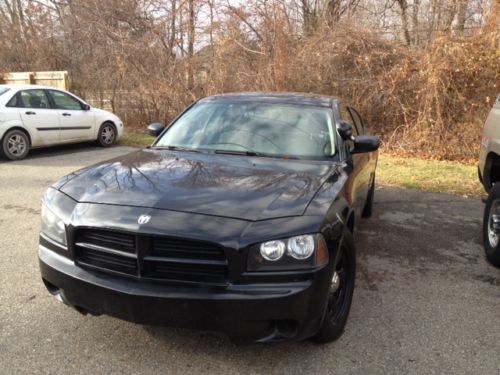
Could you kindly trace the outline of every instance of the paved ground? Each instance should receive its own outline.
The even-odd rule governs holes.
[[[58,303],[46,292],[40,280],[36,255],[40,198],[46,188],[59,177],[82,166],[128,152],[130,148],[118,147],[107,150],[78,145],[75,153],[73,148],[61,148],[34,152],[28,160],[12,163],[0,162],[0,373],[194,373],[341,373],[411,373],[500,374],[500,271],[485,263],[481,243],[481,220],[483,204],[476,200],[446,195],[422,193],[385,187],[377,190],[374,218],[364,222],[358,233],[358,276],[352,310],[345,335],[335,343],[323,346],[307,342],[290,344],[237,346],[219,335],[176,329],[152,329],[106,317],[85,317]]]

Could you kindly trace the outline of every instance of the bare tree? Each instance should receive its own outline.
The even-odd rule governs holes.
[[[400,8],[401,12],[402,29],[404,36],[407,45],[411,45],[412,41],[412,39],[410,35],[408,16],[409,6],[407,0],[396,0]]]
[[[304,28],[306,34],[310,35],[317,31],[322,24],[325,24],[331,27],[338,23],[343,16],[348,15],[352,15],[360,4],[360,0],[301,0]]]
[[[485,108],[500,86],[499,31],[499,0],[246,0],[3,0],[0,4],[0,71],[69,70],[71,89],[94,104],[111,108],[124,119],[128,127],[139,127],[152,120],[168,121],[197,96],[228,91],[281,90],[315,92],[342,96],[358,105],[390,147],[421,152],[443,148],[441,155],[453,157],[451,149],[475,154],[473,134],[481,134],[468,129],[480,125],[477,119],[484,117]]]

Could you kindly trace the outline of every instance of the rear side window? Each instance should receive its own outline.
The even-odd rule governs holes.
[[[0,89],[0,96],[4,94],[5,93],[11,89],[3,87],[1,88]]]
[[[82,110],[82,106],[80,101],[69,95],[60,91],[52,90],[48,90],[53,100],[55,107],[59,109],[72,110]]]
[[[8,107],[18,107],[17,103],[18,101],[18,94],[16,93],[9,101],[6,105]]]
[[[24,90],[17,93],[7,104],[7,106],[12,107],[29,108],[46,109],[50,108],[49,102],[44,90],[35,89],[33,90]]]

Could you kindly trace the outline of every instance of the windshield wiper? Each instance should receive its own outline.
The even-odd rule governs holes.
[[[227,150],[215,150],[214,153],[219,154],[237,155],[250,156],[262,156],[262,154],[252,151],[247,151]]]
[[[214,152],[217,154],[239,155],[246,156],[262,157],[266,157],[282,159],[299,159],[296,157],[292,157],[284,155],[280,155],[264,153],[253,151],[247,150],[243,151],[233,150],[215,150]]]
[[[151,148],[154,149],[158,149],[160,150],[165,149],[173,151],[182,151],[191,152],[200,153],[200,151],[196,149],[179,146],[176,146],[170,145],[168,146],[155,146]]]

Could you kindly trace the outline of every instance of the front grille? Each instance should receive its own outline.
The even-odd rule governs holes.
[[[120,251],[135,254],[136,250],[135,241],[135,236],[131,234],[126,233],[109,231],[99,230],[93,230],[91,231],[82,231],[78,232],[78,236],[76,242],[80,242],[93,245],[107,247]]]
[[[198,241],[170,238],[155,237],[152,242],[152,255],[156,256],[174,258],[221,261],[225,261],[225,254],[220,249],[220,248],[212,244]]]
[[[81,247],[79,252],[78,263],[99,269],[106,269],[131,275],[137,275],[137,258],[130,258],[115,254],[108,253],[101,251]]]
[[[85,229],[78,229],[75,233],[75,259],[77,264],[81,266],[104,272],[118,273],[139,278],[158,280],[172,280],[205,283],[226,283],[228,275],[227,260],[224,251],[215,244],[188,239],[153,236],[103,230]]]
[[[183,263],[168,261],[149,261],[146,257],[144,265],[145,271],[145,276],[156,279],[167,279],[189,281],[193,281],[193,279],[199,282],[210,282],[217,283],[226,279],[226,270],[227,268],[225,264],[203,264]]]

